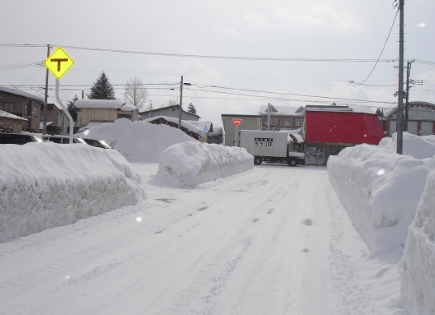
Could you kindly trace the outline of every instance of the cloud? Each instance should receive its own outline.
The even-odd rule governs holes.
[[[321,5],[314,6],[306,4],[291,4],[293,5],[288,7],[278,6],[276,7],[274,13],[275,19],[278,20],[278,26],[288,28],[292,28],[296,27],[303,28],[324,28],[336,31],[342,31],[357,30],[361,29],[357,16],[347,10],[342,11],[340,12],[329,6]]]
[[[422,28],[426,27],[426,23],[423,22],[416,25],[421,28]]]
[[[260,14],[256,13],[248,13],[244,15],[244,20],[247,24],[248,28],[252,29],[256,29],[265,28],[268,26],[267,18],[264,16]]]
[[[241,36],[241,35],[237,29],[234,26],[224,27],[220,25],[216,25],[214,28],[214,29],[217,33],[230,35],[235,36]]]

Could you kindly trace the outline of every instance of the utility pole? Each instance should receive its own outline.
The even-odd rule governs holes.
[[[48,81],[49,71],[47,67],[46,69],[46,73],[45,90],[45,98],[43,112],[43,135],[47,134],[46,133],[46,114],[48,98]],[[50,45],[47,45],[47,59],[50,55]]]
[[[416,60],[411,60],[413,61],[407,61],[407,72],[406,85],[405,104],[405,110],[404,129],[406,131],[408,131],[408,120],[409,118],[408,113],[409,107],[408,109],[409,99],[410,80],[410,78],[411,64]]]
[[[182,107],[182,100],[183,84],[183,76],[181,76],[180,91],[180,99],[179,114],[179,118],[178,129],[182,130],[181,129],[181,123]]]
[[[396,124],[397,142],[397,154],[403,154],[403,125],[402,127],[403,119],[403,102],[404,98],[403,83],[404,53],[404,0],[398,0],[399,4],[400,27],[399,36],[399,76],[398,89],[399,87],[398,94],[398,107]]]

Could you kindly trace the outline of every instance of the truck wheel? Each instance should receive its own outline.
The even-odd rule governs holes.
[[[262,157],[257,156],[255,157],[254,158],[254,164],[257,165],[261,165],[262,163]]]
[[[293,159],[288,161],[288,165],[293,167],[297,166],[297,164],[296,160]]]

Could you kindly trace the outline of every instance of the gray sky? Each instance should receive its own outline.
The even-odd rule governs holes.
[[[220,114],[257,114],[261,105],[296,106],[311,104],[366,105],[377,107],[395,107],[398,76],[397,62],[379,62],[364,85],[354,84],[363,82],[371,72],[375,62],[315,61],[325,59],[350,59],[377,60],[392,26],[391,34],[380,59],[398,60],[399,16],[393,24],[397,9],[393,7],[394,0],[325,0],[285,1],[234,0],[206,1],[202,0],[168,1],[129,0],[117,1],[14,0],[2,3],[3,16],[0,22],[0,85],[11,86],[42,96],[46,69],[35,65],[18,69],[18,64],[37,63],[46,59],[47,45],[62,46],[76,63],[60,82],[61,87],[60,98],[66,103],[83,90],[87,92],[103,70],[116,90],[116,96],[122,100],[126,81],[136,76],[146,84],[153,107],[166,106],[170,99],[178,99],[180,76],[193,85],[183,88],[183,108],[193,103],[202,119],[211,121],[216,125],[222,125]],[[407,0],[405,6],[405,60],[418,60],[412,64],[411,79],[424,81],[423,86],[414,86],[410,92],[410,101],[425,101],[435,103],[435,49],[434,0]],[[100,51],[106,49],[139,52],[135,54]],[[204,58],[198,56],[237,57],[242,59]],[[196,55],[196,57],[172,57],[163,54]],[[54,88],[55,80],[51,74],[48,83]],[[40,47],[20,47],[21,44],[36,44]],[[50,100],[54,102],[55,92],[50,89]],[[263,60],[249,60],[245,58],[258,58]],[[5,44],[18,44],[12,48]]]

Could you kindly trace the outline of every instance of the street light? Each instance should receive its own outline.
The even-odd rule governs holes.
[[[181,76],[180,91],[180,103],[179,114],[179,118],[178,129],[182,130],[181,129],[181,122],[182,106],[182,99],[183,85],[189,86],[192,84],[188,83],[183,83],[183,76]]]

